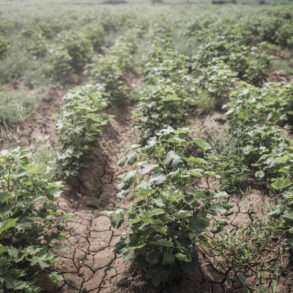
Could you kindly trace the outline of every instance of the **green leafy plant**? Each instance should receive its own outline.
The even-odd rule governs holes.
[[[257,186],[265,190],[277,199],[278,205],[270,215],[277,217],[281,224],[276,225],[275,229],[281,229],[288,238],[288,242],[291,248],[291,260],[292,258],[292,208],[291,197],[293,182],[292,172],[293,148],[293,141],[283,127],[290,129],[292,125],[291,108],[292,88],[290,84],[287,85],[275,83],[270,83],[260,89],[251,86],[239,84],[238,89],[231,95],[231,99],[227,106],[228,110],[227,115],[230,126],[230,136],[234,146],[231,151],[227,152],[231,147],[222,147],[222,153],[223,157],[217,155],[218,165],[217,171],[221,176],[222,189],[223,188],[230,192],[240,191],[242,187]]]
[[[198,76],[196,83],[199,87],[206,91],[208,95],[212,97],[214,101],[214,110],[221,110],[222,107],[228,100],[231,92],[235,86],[236,76],[235,72],[231,71],[230,67],[220,60],[215,59],[213,63],[209,66],[205,68],[201,68],[194,73]],[[195,66],[196,69],[196,63]]]
[[[138,112],[139,126],[143,131],[143,138],[146,139],[154,135],[157,130],[170,126],[175,128],[182,126],[192,109],[198,105],[198,96],[202,96],[202,92],[197,88],[197,84],[195,78],[188,71],[187,57],[178,53],[173,49],[168,35],[158,41],[149,57],[145,65],[145,86],[140,93],[139,98],[140,102]]]
[[[34,57],[38,58],[45,57],[48,51],[48,46],[45,39],[42,35],[41,33],[35,32],[29,40],[28,38],[27,45],[27,49]]]
[[[72,74],[81,74],[87,64],[91,61],[93,54],[93,49],[91,41],[81,34],[67,34],[64,38],[60,40],[61,46],[56,48],[51,56],[50,61],[51,68],[50,71],[51,76],[56,80],[63,82],[68,82],[72,76]]]
[[[62,175],[66,178],[74,177],[78,175],[78,172],[85,162],[88,154],[93,146],[97,144],[97,140],[103,128],[108,122],[108,116],[104,111],[108,104],[104,90],[98,86],[87,85],[73,91],[66,96],[64,102],[64,106],[61,118],[58,123],[58,133],[60,144],[59,159],[59,163]]]
[[[290,22],[283,24],[277,32],[277,41],[280,45],[284,47],[293,48],[293,35],[292,30],[293,32],[293,27],[292,23],[293,22],[289,23]]]
[[[70,77],[74,72],[72,66],[71,67],[72,59],[71,57],[66,50],[58,49],[54,52],[54,54],[51,58],[51,64],[50,75],[52,75],[55,80],[58,81],[64,82],[69,81]]]
[[[200,66],[206,66],[214,62],[214,59],[222,61],[229,65],[232,70],[236,72],[238,77],[250,83],[258,86],[262,85],[266,78],[269,71],[270,63],[268,57],[262,50],[261,46],[257,47],[252,47],[242,44],[237,40],[228,40],[223,36],[220,35],[208,42],[204,43],[199,49],[199,53],[196,58],[197,62]]]
[[[221,189],[231,194],[238,193],[238,192],[246,189],[250,180],[250,172],[249,167],[245,161],[245,157],[243,156],[242,149],[238,144],[238,140],[231,136],[227,136],[229,137],[224,139],[222,138],[220,139],[213,144],[212,153],[210,157],[210,162],[214,167],[220,177],[220,183]]]
[[[283,12],[278,15],[262,15],[253,19],[251,19],[243,24],[243,29],[247,30],[247,36],[249,36],[250,40],[256,42],[267,42],[279,45],[285,48],[292,48],[292,26],[291,15],[287,14],[285,16],[286,12]]]
[[[71,35],[66,35],[63,41],[63,49],[68,53],[71,58],[71,62],[70,64],[76,73],[80,73],[84,69],[85,65],[89,63],[93,55],[92,46],[91,42],[83,35],[81,34],[69,34]]]
[[[24,150],[19,149],[15,149],[10,151],[2,151],[0,154],[0,212],[0,288],[6,292],[40,292],[40,280],[43,275],[50,274],[52,278],[56,277],[56,273],[52,271],[52,266],[55,259],[49,248],[53,245],[53,241],[59,237],[63,221],[63,215],[56,211],[56,200],[61,189],[60,183],[54,181],[48,169],[32,161],[31,154]]]
[[[125,83],[123,76],[124,70],[119,65],[119,61],[117,57],[110,54],[102,58],[94,65],[95,67],[91,74],[93,75],[95,82],[100,82],[98,83],[104,84],[105,89],[110,95],[111,101],[119,102],[125,100],[129,93],[129,87]]]
[[[0,91],[0,127],[4,128],[13,128],[19,123],[25,120],[28,116],[35,108],[38,104],[44,95],[44,93],[40,91],[31,91],[21,86],[17,91],[13,90],[4,90]]]
[[[163,128],[169,126],[180,127],[183,123],[187,117],[188,113],[188,102],[184,100],[184,96],[180,96],[177,89],[176,84],[168,83],[167,82],[156,86],[151,86],[144,89],[141,95],[140,102],[139,111],[138,109],[140,125],[138,126],[144,130],[144,137],[147,138],[151,136],[155,133],[157,129]]]
[[[206,227],[208,223],[207,214],[211,212],[213,193],[206,188],[199,187],[200,181],[216,175],[208,169],[207,163],[203,157],[210,147],[208,143],[201,139],[191,139],[188,135],[188,130],[167,128],[162,130],[154,137],[149,140],[148,144],[140,149],[134,159],[128,158],[127,162],[136,162],[136,169],[122,176],[122,193],[128,192],[134,196],[134,202],[128,212],[128,223],[130,227],[130,231],[126,239],[122,239],[117,246],[118,251],[132,260],[137,267],[143,271],[147,279],[151,281],[155,287],[170,282],[182,273],[192,269],[197,261],[197,254],[196,243],[201,233]],[[122,221],[117,221],[117,213],[115,223],[119,225]]]
[[[289,261],[291,266],[293,263],[293,228],[292,230],[293,222],[293,196],[292,187],[291,187],[285,192],[284,192],[282,201],[280,201],[280,203],[275,209],[272,213],[271,215],[278,218],[279,219],[281,219],[281,223],[280,227],[282,231],[285,231],[288,241],[289,247],[290,257]]]
[[[92,79],[96,82],[100,83],[104,85],[105,90],[109,95],[111,102],[120,103],[124,101],[129,96],[130,92],[130,88],[125,79],[124,75],[134,70],[134,65],[129,56],[134,54],[137,50],[137,46],[136,42],[141,30],[140,28],[135,28],[117,40],[115,44],[105,56],[101,56],[92,66],[90,73]]]
[[[87,39],[91,42],[93,47],[96,52],[100,52],[105,42],[105,32],[103,27],[97,23],[98,24],[94,24],[88,25],[85,29],[85,35]]]
[[[214,259],[213,264],[216,270],[226,275],[225,283],[228,288],[232,288],[234,284],[241,284],[243,290],[258,292],[278,292],[270,290],[278,283],[283,271],[282,255],[286,255],[286,242],[279,228],[279,221],[265,216],[262,220],[255,218],[253,222],[249,225],[230,229],[224,229],[220,232],[216,233],[207,233],[203,236],[205,239],[205,249],[208,249]],[[267,251],[274,251],[275,258],[268,254]]]

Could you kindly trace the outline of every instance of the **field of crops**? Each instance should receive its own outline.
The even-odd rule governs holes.
[[[53,1],[0,1],[0,289],[0,293],[88,293],[211,293],[253,292],[260,293],[293,293],[293,4],[288,1],[238,1],[221,5],[198,1],[131,1],[117,5],[91,0]]]

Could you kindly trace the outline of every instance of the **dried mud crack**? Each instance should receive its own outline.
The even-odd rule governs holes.
[[[72,194],[68,196],[64,196],[59,203],[60,208],[70,215],[66,223],[64,237],[60,248],[54,250],[57,256],[56,269],[61,273],[63,280],[58,292],[114,292],[118,291],[117,284],[121,275],[128,270],[127,266],[121,258],[117,256],[114,250],[115,245],[120,238],[122,231],[113,230],[108,216],[105,210],[112,210],[115,206],[118,180],[118,176],[125,170],[118,165],[118,161],[125,156],[130,149],[132,144],[136,143],[138,137],[131,116],[131,112],[128,107],[120,111],[119,119],[114,117],[106,130],[102,140],[99,144],[101,148],[95,152],[96,158],[92,161],[96,164],[100,162],[99,172],[85,173],[82,180],[85,186],[90,186],[95,180],[101,183],[100,195],[94,207],[91,203],[91,198],[82,194]],[[91,191],[85,187],[77,191],[78,192]]]

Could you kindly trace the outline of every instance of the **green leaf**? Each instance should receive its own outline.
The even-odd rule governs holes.
[[[192,258],[191,257],[186,255],[186,254],[181,253],[177,253],[175,256],[178,261],[183,262],[191,262],[192,260]]]
[[[287,221],[293,224],[293,211],[289,211],[285,213],[284,212],[283,218]]]
[[[158,240],[154,241],[156,242],[151,242],[153,245],[158,246],[166,247],[171,248],[174,246],[171,240],[164,239],[160,239]]]
[[[53,284],[59,285],[62,282],[63,278],[61,274],[60,276],[60,274],[56,272],[53,272],[49,274],[49,276],[50,280],[54,283]]]
[[[176,167],[183,162],[182,161],[182,160],[180,156],[178,155],[173,151],[169,151],[167,154],[166,158],[164,162],[165,165],[168,166]]]
[[[16,227],[17,223],[17,219],[13,218],[11,218],[2,222],[0,222],[0,234],[3,234],[1,233],[6,232],[11,229]]]
[[[121,177],[123,183],[122,188],[124,189],[128,189],[130,186],[134,181],[136,177],[136,171],[130,171],[128,172],[122,176],[122,179]]]
[[[122,209],[117,209],[117,210],[111,213],[111,222],[114,228],[119,228],[122,224],[124,221],[124,217],[125,211]]]
[[[255,173],[255,177],[260,180],[261,178],[262,180],[265,176],[265,173],[262,171],[258,171]]]
[[[150,174],[150,173],[158,168],[158,165],[156,164],[149,164],[145,163],[139,166],[140,167],[139,171],[141,175],[145,175]]]
[[[273,179],[273,183],[271,185],[274,190],[281,191],[287,188],[288,188],[293,185],[293,181],[289,178],[275,178],[277,179]]]
[[[196,138],[192,140],[194,141],[193,142],[203,151],[207,151],[211,149],[210,145],[204,140],[200,138]]]
[[[9,256],[14,259],[15,262],[18,262],[19,252],[16,248],[12,247],[8,247],[7,251]]]
[[[150,182],[151,186],[152,185],[158,186],[163,184],[167,179],[167,177],[166,176],[161,174],[162,175],[156,175],[151,177]]]
[[[157,216],[159,216],[165,214],[165,210],[161,208],[155,208],[151,209],[151,210],[147,212],[148,216],[152,217]]]
[[[136,162],[137,158],[137,154],[134,152],[133,152],[127,156],[127,163],[130,165],[132,165]]]

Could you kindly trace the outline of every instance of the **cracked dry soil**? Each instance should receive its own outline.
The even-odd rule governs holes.
[[[94,208],[88,201],[88,195],[80,194],[80,190],[74,192],[79,194],[64,196],[61,198],[59,205],[62,210],[69,214],[69,218],[66,223],[65,228],[64,239],[61,244],[61,249],[56,250],[55,253],[58,257],[56,265],[57,270],[61,273],[63,280],[61,286],[56,292],[101,292],[106,293],[118,292],[118,287],[119,277],[128,270],[127,264],[119,257],[115,254],[114,247],[123,231],[112,230],[110,220],[104,211],[113,209],[115,206],[118,180],[118,176],[126,170],[118,165],[118,161],[126,155],[131,149],[131,145],[137,142],[138,136],[135,128],[131,119],[131,111],[127,107],[117,115],[113,115],[115,117],[111,122],[99,144],[99,149],[105,157],[101,163],[101,175],[96,172],[87,174],[89,180],[95,180],[102,183],[99,189],[99,200]],[[102,178],[92,178],[92,175],[99,176]],[[83,175],[83,181],[87,175]],[[100,162],[96,161],[93,163],[97,164]]]

